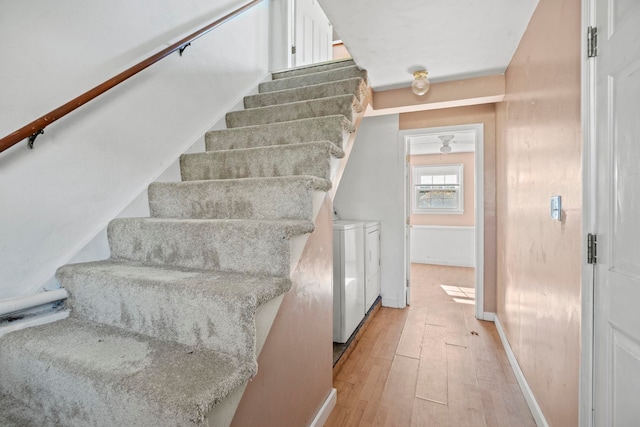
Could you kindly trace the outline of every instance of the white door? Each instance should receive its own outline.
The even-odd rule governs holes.
[[[596,78],[595,108],[597,180],[596,202],[597,252],[598,257],[595,270],[594,307],[594,426],[640,426],[640,159],[640,3],[636,0],[596,0],[596,21],[598,29],[598,55],[595,60]]]
[[[411,184],[411,169],[409,161],[411,152],[410,138],[406,137],[403,142],[405,146],[404,151],[405,156],[403,160],[404,166],[404,193],[405,241],[405,249],[404,247],[405,256],[406,297],[406,305],[410,305],[410,288],[411,266],[411,253],[410,249],[411,245],[411,229],[410,218],[412,206],[411,206],[413,195],[413,188]]]
[[[295,47],[294,62],[295,66],[299,66],[326,61],[332,59],[332,25],[316,0],[295,0]]]

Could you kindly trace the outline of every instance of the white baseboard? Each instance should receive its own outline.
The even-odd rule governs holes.
[[[383,296],[382,299],[381,305],[384,307],[395,308],[404,308],[405,306],[404,301],[400,301],[400,299],[394,298],[388,298]]]
[[[311,423],[309,427],[322,427],[325,423],[329,417],[337,402],[337,390],[334,388],[332,388],[327,398],[322,406]]]
[[[475,268],[475,262],[466,262],[463,260],[446,259],[444,258],[440,259],[436,258],[412,258],[411,263],[427,264],[436,265],[452,266],[457,267],[468,267]]]
[[[494,314],[494,321],[502,343],[516,379],[523,393],[525,399],[531,411],[537,426],[540,427],[549,427],[549,426],[525,377],[519,365],[511,347],[506,337],[498,316]]]
[[[492,312],[483,312],[482,317],[483,318],[478,320],[481,320],[495,322],[496,315]]]

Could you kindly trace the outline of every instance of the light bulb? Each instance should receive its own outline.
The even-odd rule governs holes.
[[[421,96],[427,93],[430,87],[430,83],[427,77],[429,73],[425,70],[420,70],[422,71],[417,71],[413,73],[414,77],[414,81],[412,83],[411,87],[414,94]]]

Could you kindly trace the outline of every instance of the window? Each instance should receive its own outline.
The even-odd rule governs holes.
[[[412,212],[419,214],[463,214],[463,164],[455,165],[441,165],[433,166],[427,165],[417,166],[413,166],[413,195]]]

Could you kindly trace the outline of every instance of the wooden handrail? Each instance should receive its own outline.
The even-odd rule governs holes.
[[[219,26],[263,1],[261,0],[253,0],[212,23],[189,35],[177,42],[135,65],[79,96],[10,134],[0,140],[0,152],[5,150],[29,137],[29,146],[32,147],[34,139],[49,125],[90,101],[176,51],[182,52],[189,44]]]

